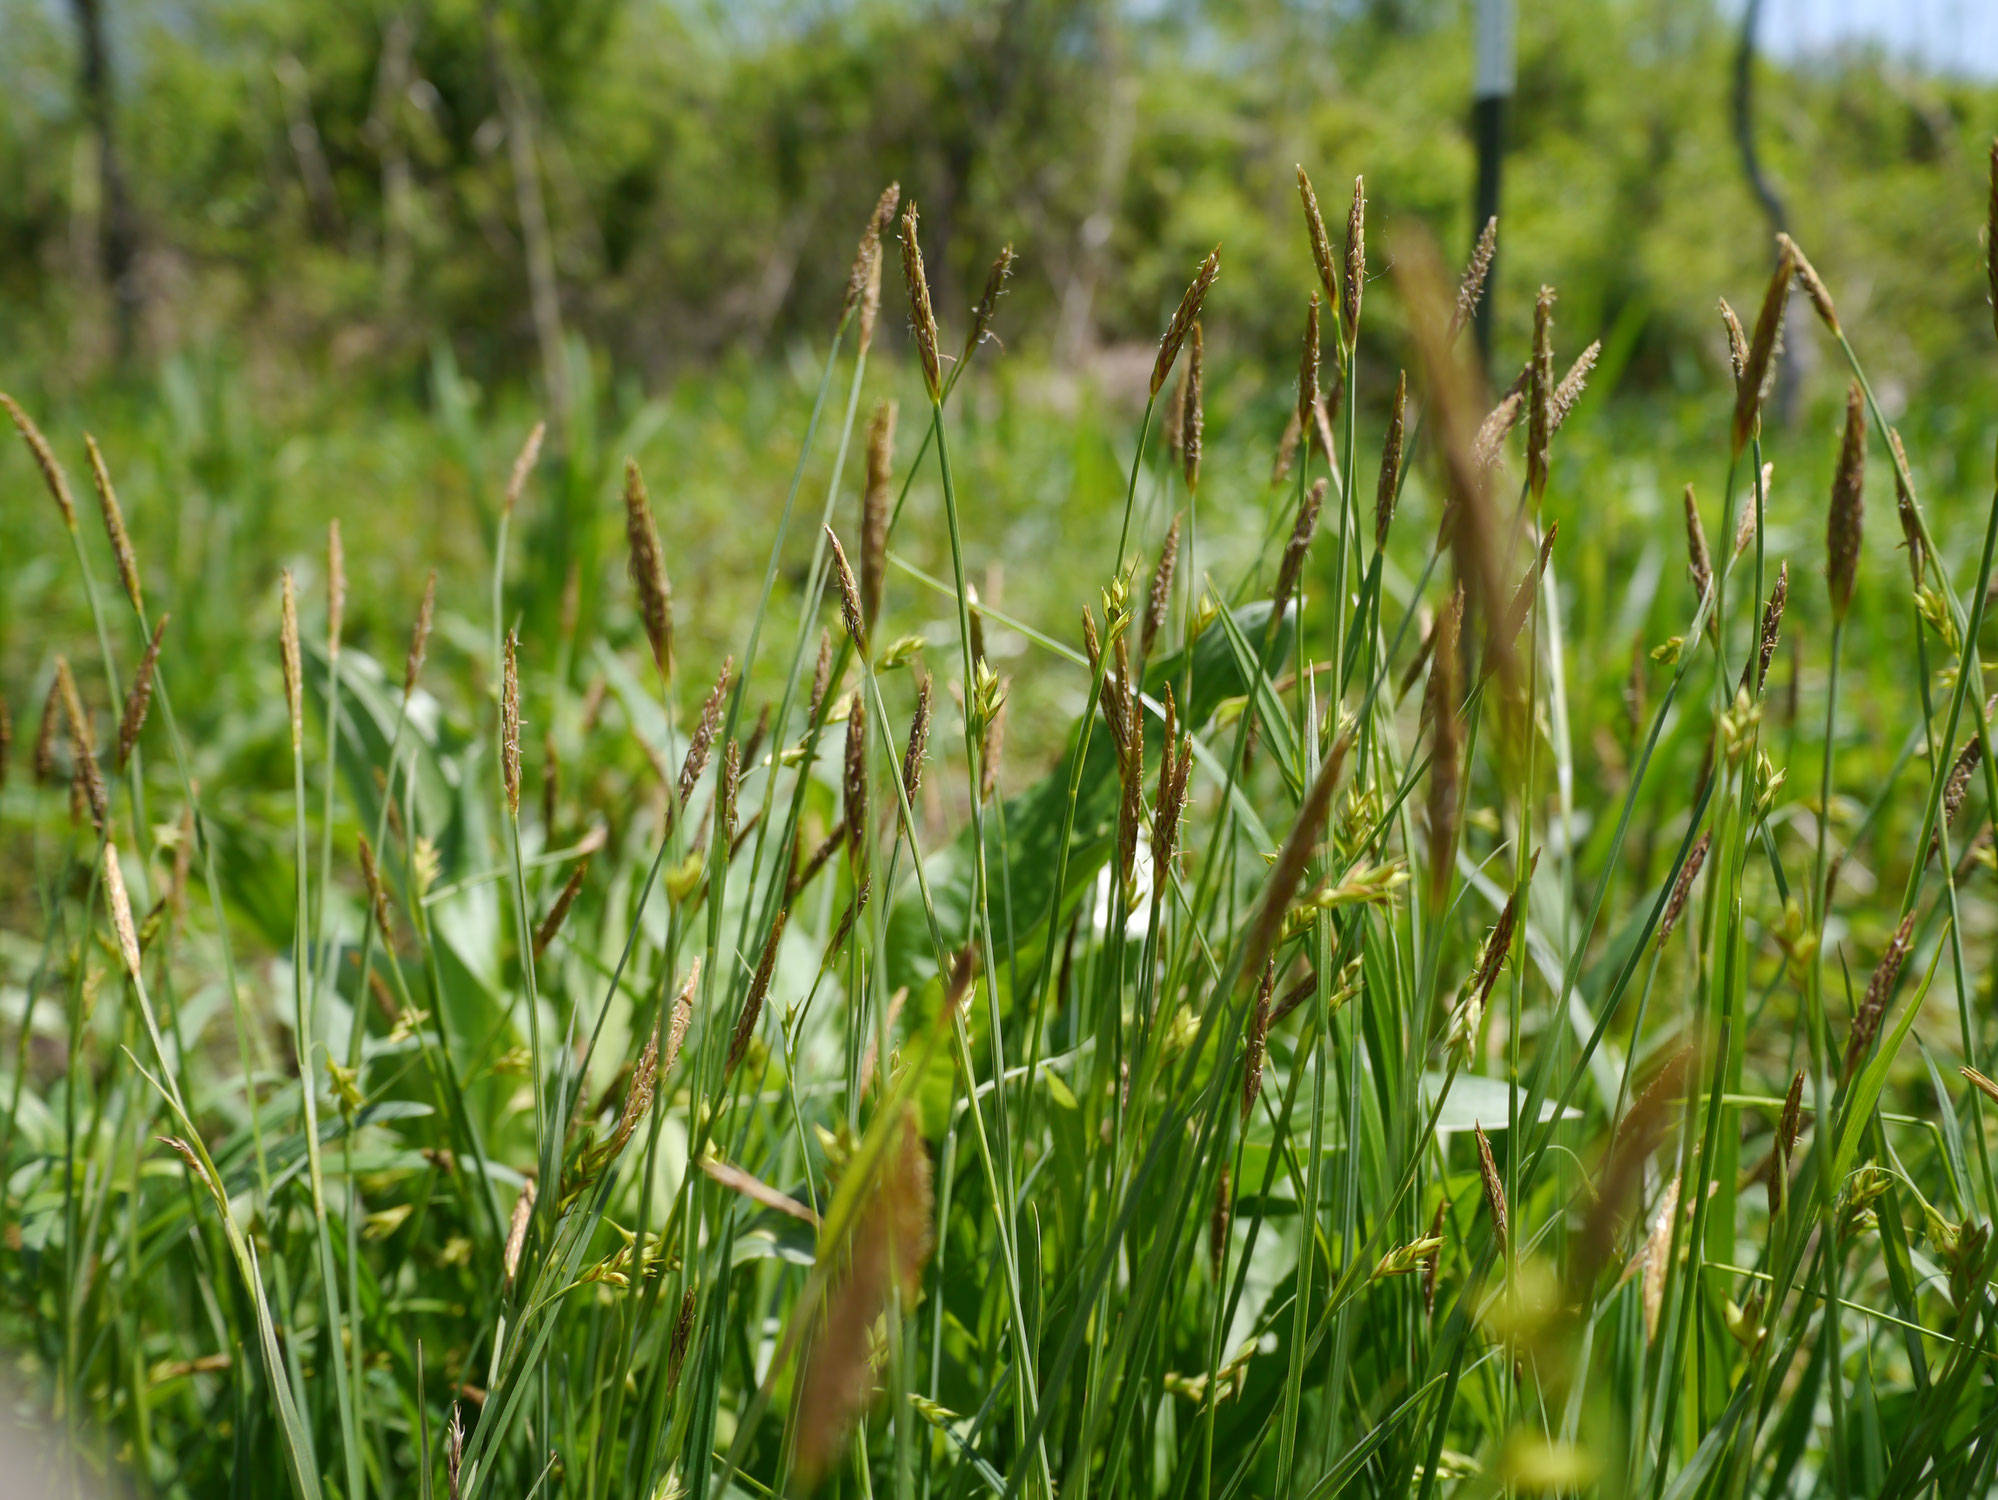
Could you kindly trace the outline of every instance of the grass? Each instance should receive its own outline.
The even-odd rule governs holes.
[[[880,615],[847,594],[844,555],[870,546],[850,479],[889,204],[799,411],[754,427],[791,465],[780,513],[722,606],[679,560],[676,505],[627,482],[640,589],[654,525],[680,596],[632,597],[605,500],[665,414],[642,406],[610,442],[581,424],[483,482],[482,577],[455,535],[436,625],[399,678],[375,578],[409,576],[375,516],[346,533],[363,646],[342,622],[333,559],[262,581],[282,621],[150,556],[160,520],[137,526],[137,564],[105,582],[85,497],[55,558],[12,566],[23,587],[79,600],[8,697],[23,731],[6,793],[5,1322],[64,1484],[114,1470],[153,1493],[758,1496],[815,1491],[912,1500],[1566,1493],[1663,1497],[1987,1493],[1996,1467],[1989,1106],[1992,761],[1979,662],[1998,503],[1900,460],[1829,290],[1816,310],[1854,380],[1842,433],[1764,434],[1757,374],[1711,396],[1692,512],[1700,561],[1682,578],[1679,516],[1646,498],[1582,406],[1559,423],[1554,379],[1575,354],[1545,304],[1515,433],[1484,464],[1477,441],[1491,403],[1449,323],[1450,288],[1419,238],[1347,255],[1323,268],[1325,425],[1266,486],[1262,404],[1222,394],[1192,484],[1175,342],[1085,526],[1100,551],[1019,555],[1003,607],[970,578],[1035,460],[958,390],[993,367],[980,324],[908,403],[883,548]],[[1365,365],[1393,342],[1410,351],[1405,456],[1365,397],[1395,373]],[[436,382],[446,443],[474,469],[492,449],[446,369]],[[152,699],[129,758],[101,730],[141,679]],[[157,662],[138,666],[163,602],[121,580],[176,583]],[[669,497],[703,454],[649,472]],[[27,709],[58,683],[43,746]],[[1406,339],[1358,337],[1386,309]]]

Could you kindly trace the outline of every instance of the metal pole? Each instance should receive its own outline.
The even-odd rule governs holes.
[[[1472,231],[1473,244],[1486,223],[1500,212],[1501,168],[1508,108],[1515,89],[1516,67],[1515,13],[1513,0],[1475,0],[1475,60],[1472,127],[1479,161]],[[1496,254],[1475,319],[1475,331],[1480,357],[1488,367],[1490,361],[1492,317],[1497,290],[1497,259]]]

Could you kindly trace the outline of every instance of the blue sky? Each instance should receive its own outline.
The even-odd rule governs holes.
[[[1998,0],[1764,0],[1761,40],[1765,50],[1786,58],[1834,49],[1853,42],[1876,45],[1890,57],[1941,71],[1966,73],[1987,78],[1998,77]],[[1734,0],[1730,6],[1738,15],[1741,0]]]

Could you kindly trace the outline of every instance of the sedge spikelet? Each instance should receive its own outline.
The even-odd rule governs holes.
[[[4,391],[0,391],[0,406],[4,406],[25,441],[68,530],[73,533],[76,529],[75,509],[67,479],[45,437],[19,404]]]
[[[1854,1015],[1844,1062],[1845,1074],[1849,1079],[1875,1039],[1905,960],[1910,950],[1916,913],[1911,907],[1903,916],[1870,979],[1863,998]]]
[[[921,679],[902,766],[902,780],[905,797],[913,808],[920,785],[926,755],[932,715],[932,679],[926,675]]]
[[[1838,317],[1828,289],[1811,262],[1788,234],[1779,232],[1777,238],[1780,250],[1792,263],[1796,282],[1803,288],[1819,318],[1834,337],[1840,336],[1841,329]]]
[[[1753,661],[1753,689],[1758,696],[1764,689],[1768,671],[1779,643],[1781,623],[1787,601],[1787,560],[1779,563],[1778,573],[1762,615],[1757,655]],[[1744,675],[1750,669],[1745,666]]]
[[[678,803],[682,808],[686,806],[711,754],[713,742],[721,721],[723,704],[732,676],[734,659],[730,656],[725,658],[714,685],[705,699],[685,756],[676,789]]]
[[[1777,263],[1757,317],[1737,381],[1737,397],[1732,429],[1732,453],[1737,459],[1757,426],[1766,381],[1769,375],[1784,314],[1789,284],[1793,274],[1793,263],[1787,248],[1779,244]]]
[[[409,647],[406,657],[403,696],[406,705],[415,690],[426,657],[428,643],[433,624],[436,597],[437,573],[433,567],[428,572],[424,591],[412,629]]]
[[[1591,343],[1572,364],[1555,387],[1550,403],[1550,434],[1558,433],[1584,392],[1589,377],[1600,355],[1602,341],[1596,340]]]
[[[1543,496],[1547,485],[1553,385],[1551,338],[1554,288],[1543,284],[1537,293],[1534,322],[1534,340],[1528,398],[1527,470],[1529,490],[1536,502]]]
[[[1867,444],[1867,427],[1862,388],[1856,379],[1849,383],[1842,441],[1834,478],[1827,522],[1827,579],[1835,621],[1843,621],[1848,610],[1855,582],[1862,535],[1864,470]]]
[[[39,784],[47,784],[53,781],[55,773],[55,747],[63,716],[62,671],[60,666],[52,679],[42,707],[32,759],[33,779]]]
[[[1407,385],[1406,372],[1402,371],[1399,376],[1384,440],[1377,491],[1374,524],[1375,550],[1384,548],[1399,493],[1404,441]]]
[[[1314,289],[1310,296],[1301,347],[1296,396],[1298,416],[1301,428],[1314,423],[1319,397],[1320,319],[1318,295]]]
[[[1245,1125],[1250,1117],[1262,1086],[1267,1054],[1267,1036],[1270,1023],[1272,998],[1275,979],[1275,967],[1273,962],[1264,965],[1254,1005],[1249,1016],[1241,1107],[1241,1118]]]
[[[968,362],[975,350],[988,338],[999,300],[1006,288],[1016,257],[1014,247],[1009,241],[1001,249],[989,268],[986,280],[973,309],[971,322],[959,368]]]
[[[806,716],[808,723],[816,723],[830,684],[832,658],[831,641],[829,631],[822,629],[812,682],[809,694]]]
[[[1325,224],[1314,189],[1301,163],[1295,170],[1314,262],[1328,307],[1336,308],[1341,305],[1338,277]]]
[[[292,746],[295,752],[301,751],[303,743],[302,696],[302,672],[294,580],[290,569],[284,569],[281,581],[281,620],[280,639],[283,682],[290,724]]]
[[[1209,1253],[1211,1273],[1216,1283],[1220,1281],[1225,1262],[1232,1211],[1232,1178],[1229,1163],[1223,1162],[1220,1167],[1209,1223]]]
[[[1902,440],[1897,430],[1889,427],[1887,436],[1893,462],[1898,518],[1903,535],[1912,582],[1915,588],[1920,589],[1926,570],[1927,550],[1920,517],[1919,504],[1913,491],[1909,467]]]
[[[1711,557],[1693,485],[1689,482],[1683,490],[1683,501],[1689,575],[1694,586],[1696,599],[1705,597],[1711,587],[1713,576]]]
[[[878,320],[882,273],[881,237],[892,229],[900,197],[899,183],[891,181],[879,197],[861,239],[849,280],[841,315],[843,319],[858,306],[857,351],[863,358],[869,350]]]
[[[1151,580],[1141,632],[1140,651],[1148,660],[1155,642],[1168,616],[1181,536],[1182,515],[1176,512],[1161,545],[1160,555]]]
[[[516,1279],[537,1194],[535,1179],[529,1178],[524,1181],[513,1208],[502,1258],[505,1282],[510,1287]]]
[[[1183,476],[1190,496],[1198,490],[1203,449],[1204,425],[1203,382],[1204,350],[1202,326],[1197,319],[1191,329],[1187,353],[1188,360],[1184,376],[1185,397],[1181,414],[1180,450]]]
[[[1725,298],[1721,298],[1717,304],[1723,321],[1727,340],[1731,369],[1738,388],[1744,372],[1748,353],[1747,337],[1735,311]]]
[[[868,803],[867,766],[867,730],[861,689],[856,688],[849,698],[842,789],[842,807],[850,856],[857,867],[865,864],[871,837]]]
[[[590,858],[586,856],[576,863],[547,913],[536,929],[533,941],[534,956],[539,959],[557,936],[583,885],[590,865]]]
[[[937,329],[918,238],[918,211],[912,200],[903,208],[901,247],[904,272],[911,305],[912,327],[927,390],[933,404],[941,401],[942,386]]]
[[[693,997],[701,975],[702,958],[697,954],[693,959],[689,973],[677,994],[669,1014],[667,1035],[660,1067],[661,1077],[671,1072],[680,1054],[691,1020]]]
[[[136,745],[148,713],[163,635],[171,616],[163,612],[157,622],[126,696],[118,731],[115,765],[122,772]]]
[[[1506,1250],[1508,1230],[1507,1204],[1502,1180],[1497,1170],[1488,1138],[1480,1123],[1474,1123],[1474,1133],[1478,1150],[1480,1175],[1485,1204],[1492,1220],[1494,1239],[1501,1253]]]
[[[504,644],[501,743],[502,779],[510,817],[518,818],[521,782],[520,755],[520,718],[517,631],[510,630]]]
[[[388,897],[373,847],[365,832],[357,835],[358,861],[361,869],[371,917],[386,947],[392,947],[393,940],[392,920]]]
[[[1205,298],[1218,276],[1218,245],[1203,262],[1180,302],[1159,344],[1150,381],[1149,394],[1154,399],[1167,381],[1182,346],[1200,315]]]
[[[830,547],[830,567],[835,580],[844,626],[857,651],[864,659],[867,654],[867,632],[860,592],[842,545],[828,524],[823,530]]]
[[[94,437],[86,432],[85,442],[107,535],[123,588],[135,611],[143,613],[143,593],[135,554],[117,496],[101,451]]]
[[[1298,508],[1293,528],[1281,558],[1278,577],[1272,597],[1271,624],[1280,621],[1295,592],[1316,527],[1321,508],[1328,489],[1328,482],[1322,478],[1315,481]]]
[[[346,588],[346,577],[343,545],[339,521],[336,517],[328,522],[327,561],[327,649],[329,660],[337,661],[341,646]]]
[[[1495,255],[1498,218],[1493,216],[1488,219],[1480,232],[1460,280],[1447,336],[1452,341],[1471,323],[1476,314]]]
[[[538,462],[546,431],[546,422],[537,421],[524,440],[511,469],[503,503],[504,514],[511,516],[515,511],[524,492],[527,481]]]
[[[1684,910],[1692,885],[1699,875],[1710,848],[1713,833],[1710,829],[1703,832],[1690,850],[1673,885],[1658,928],[1657,944],[1661,949],[1670,937]]]
[[[672,674],[672,598],[646,487],[635,459],[627,458],[624,495],[628,549],[628,571],[637,591],[642,622],[660,676],[669,680]]]
[[[890,507],[893,447],[898,408],[893,399],[877,402],[868,428],[861,539],[861,570],[860,575],[861,615],[866,628],[871,630],[878,620],[885,591],[886,549]]]
[[[128,894],[115,844],[107,841],[103,848],[102,870],[107,910],[111,920],[121,961],[127,974],[135,978],[140,974],[141,954]]]
[[[1249,938],[1241,973],[1259,973],[1276,940],[1312,853],[1320,843],[1331,802],[1355,736],[1351,729],[1334,742],[1322,761],[1272,866]]]
[[[1304,430],[1304,426],[1297,411],[1293,409],[1290,414],[1273,459],[1270,481],[1271,488],[1278,487],[1288,479],[1294,466],[1296,455]]]
[[[759,962],[743,1004],[732,1039],[725,1067],[725,1075],[732,1075],[745,1057],[770,986],[782,936],[788,919],[788,909],[781,907],[765,940]]]
[[[1360,319],[1365,268],[1364,224],[1365,204],[1363,176],[1355,176],[1347,227],[1346,256],[1342,293],[1340,333],[1349,355],[1356,344]]]

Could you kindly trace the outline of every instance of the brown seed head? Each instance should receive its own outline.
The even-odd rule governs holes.
[[[135,554],[105,461],[94,437],[86,433],[85,442],[107,534],[124,590],[135,611],[143,612],[143,595]]]
[[[463,1460],[464,1430],[459,1403],[454,1400],[447,1435],[447,1484],[449,1500],[460,1500],[460,1478]]]
[[[1300,505],[1280,563],[1279,573],[1273,596],[1271,619],[1273,623],[1281,620],[1298,584],[1328,486],[1326,480],[1322,478],[1313,483]]]
[[[691,1020],[693,997],[698,985],[701,969],[701,956],[695,955],[689,973],[677,995],[669,1016],[667,1037],[660,1069],[661,1076],[669,1074],[680,1054]]]
[[[868,812],[867,759],[867,729],[861,689],[856,688],[850,698],[847,718],[843,786],[843,816],[847,829],[849,854],[857,865],[864,864],[871,841],[871,825]]]
[[[1320,329],[1319,300],[1314,290],[1310,296],[1301,348],[1297,387],[1297,411],[1301,427],[1313,423],[1319,396]]]
[[[294,751],[303,750],[302,696],[302,671],[294,580],[290,569],[284,569],[281,582],[281,622],[280,643],[284,685]]]
[[[1169,615],[1172,587],[1180,543],[1182,515],[1176,512],[1163,541],[1158,561],[1151,581],[1141,633],[1141,654],[1149,659],[1155,642]]]
[[[357,836],[358,858],[362,873],[371,916],[385,945],[392,945],[393,939],[392,919],[387,895],[374,850],[366,834],[362,833]]]
[[[340,652],[347,580],[344,565],[344,552],[338,518],[329,521],[327,552],[327,637],[329,658],[336,661]]]
[[[867,633],[860,592],[842,546],[831,527],[827,525],[823,528],[831,550],[830,566],[836,583],[844,626],[857,651],[864,659],[867,655]]]
[[[171,616],[163,613],[158,620],[125,699],[117,739],[116,766],[121,770],[125,767],[136,745],[149,709],[163,634]]]
[[[1777,264],[1761,306],[1737,383],[1737,396],[1732,435],[1733,454],[1738,457],[1755,428],[1758,419],[1766,381],[1770,372],[1794,267],[1788,248],[1779,244]]]
[[[1876,1036],[1897,982],[1900,971],[1911,947],[1916,912],[1911,908],[1902,918],[1872,975],[1864,996],[1854,1016],[1845,1059],[1845,1074],[1850,1077]]]
[[[623,1150],[654,1100],[659,1076],[660,1036],[655,1026],[634,1069],[617,1124],[601,1152],[601,1161],[613,1160]]]
[[[677,802],[684,809],[706,765],[721,721],[723,704],[732,677],[733,657],[725,657],[715,683],[703,703],[702,711],[691,736],[677,786]]]
[[[1361,311],[1362,291],[1365,275],[1364,217],[1365,211],[1364,178],[1356,175],[1347,228],[1346,256],[1340,331],[1346,349],[1350,352],[1356,344]]]
[[[1492,1220],[1495,1240],[1502,1254],[1506,1247],[1508,1229],[1507,1206],[1503,1184],[1496,1167],[1489,1141],[1480,1124],[1474,1122],[1474,1132],[1478,1149],[1481,1181],[1486,1205]]]
[[[1405,370],[1399,376],[1384,441],[1377,490],[1374,532],[1376,551],[1384,547],[1396,505],[1401,479],[1405,424],[1407,380]]]
[[[1529,489],[1536,501],[1543,495],[1547,484],[1553,386],[1553,372],[1551,348],[1552,309],[1555,298],[1553,287],[1541,285],[1536,300],[1534,327],[1534,346],[1529,387],[1527,460]]]
[[[1711,846],[1712,832],[1710,828],[1703,833],[1691,848],[1674,884],[1659,925],[1657,943],[1661,948],[1669,938],[1679,920],[1687,901],[1692,886],[1700,872]]]
[[[501,764],[504,789],[510,815],[517,819],[521,784],[519,739],[521,722],[517,655],[518,647],[517,631],[509,631],[504,644],[501,744]]]
[[[1437,1277],[1440,1266],[1440,1252],[1448,1200],[1444,1199],[1437,1204],[1426,1238],[1440,1243],[1423,1260],[1422,1286],[1425,1308],[1425,1317],[1433,1317]]]
[[[427,646],[434,619],[437,577],[436,571],[433,567],[428,572],[424,591],[413,626],[405,666],[404,701],[408,702],[417,684],[427,651]]]
[[[1758,695],[1763,690],[1769,668],[1779,641],[1781,623],[1787,600],[1787,561],[1779,563],[1778,574],[1763,612],[1756,663],[1754,688]]]
[[[1013,244],[1007,242],[989,268],[985,284],[973,309],[971,325],[965,345],[963,360],[968,361],[971,355],[988,337],[999,298],[1004,292],[1016,258]]]
[[[1849,383],[1844,431],[1832,489],[1827,524],[1827,578],[1835,620],[1842,621],[1848,611],[1856,577],[1862,536],[1864,474],[1867,444],[1867,428],[1863,391],[1856,379]]]
[[[1269,1026],[1275,977],[1274,961],[1265,964],[1258,988],[1257,996],[1249,1017],[1241,1110],[1241,1117],[1244,1123],[1249,1119],[1261,1090],[1266,1060],[1266,1040]]]
[[[911,306],[912,326],[928,392],[933,403],[941,400],[942,384],[936,323],[918,241],[918,215],[915,203],[911,200],[902,212],[902,260]]]
[[[1214,1200],[1210,1214],[1209,1233],[1209,1248],[1211,1273],[1218,1284],[1224,1265],[1228,1242],[1232,1205],[1232,1179],[1229,1164],[1223,1161],[1220,1168]]]
[[[1711,586],[1713,575],[1711,559],[1693,484],[1689,483],[1684,487],[1683,498],[1689,574],[1698,598],[1705,598]]]
[[[1792,239],[1786,233],[1779,233],[1777,237],[1780,249],[1792,261],[1796,281],[1805,291],[1815,310],[1829,332],[1836,338],[1841,332],[1839,321],[1829,292],[1813,265]]]
[[[828,631],[822,629],[821,636],[807,708],[807,722],[815,723],[818,719],[820,707],[824,703],[830,680],[832,657],[830,636]]]
[[[1168,377],[1182,345],[1199,316],[1205,298],[1218,276],[1218,244],[1202,264],[1176,310],[1160,343],[1151,377],[1149,395],[1155,399]]]
[[[899,184],[892,181],[879,197],[868,226],[862,237],[860,254],[856,256],[855,271],[863,279],[857,293],[850,280],[847,296],[849,304],[858,295],[859,307],[857,349],[863,356],[870,348],[878,318],[882,271],[881,237],[892,229],[900,197]]]
[[[121,960],[127,973],[136,979],[140,974],[141,956],[130,904],[115,844],[106,841],[103,852],[103,880],[107,909],[111,919]]]
[[[890,509],[893,446],[898,408],[893,400],[877,402],[868,430],[866,486],[863,501],[860,590],[862,603],[862,620],[871,631],[879,616],[885,589],[885,557]]]
[[[1550,522],[1541,539],[1536,558],[1518,584],[1505,610],[1500,617],[1493,632],[1492,643],[1487,649],[1487,671],[1491,670],[1501,650],[1509,651],[1523,629],[1547,566],[1559,531],[1558,522]]]
[[[1472,321],[1479,306],[1495,254],[1498,219],[1494,216],[1489,218],[1480,233],[1460,280],[1447,337],[1452,340]]]
[[[932,679],[926,675],[921,679],[902,766],[902,781],[906,798],[913,807],[920,786],[932,717]]]
[[[62,673],[59,667],[57,675],[51,679],[50,687],[45,697],[39,722],[32,763],[34,779],[39,784],[47,784],[55,779],[55,745],[63,716]]]
[[[512,516],[524,491],[527,480],[536,466],[545,436],[545,422],[537,421],[525,439],[511,470],[504,498],[504,514]]]
[[[1324,220],[1311,181],[1302,166],[1297,166],[1297,180],[1313,257],[1328,307],[1337,308],[1341,301],[1336,270]]]
[[[1596,339],[1577,358],[1555,387],[1550,403],[1550,433],[1558,433],[1582,395],[1590,375],[1600,355],[1601,341]]]
[[[635,459],[626,459],[625,501],[628,545],[628,571],[637,590],[642,620],[657,668],[663,677],[671,678],[673,655],[672,597],[646,488]]]
[[[65,526],[73,533],[76,529],[75,508],[66,478],[45,437],[16,401],[4,392],[0,392],[0,405],[4,405],[27,445],[61,514]]]
[[[1351,729],[1334,742],[1322,761],[1270,871],[1250,933],[1240,971],[1243,975],[1259,973],[1271,953],[1312,854],[1322,840],[1332,799],[1355,738]]]
[[[1747,338],[1737,315],[1725,298],[1720,298],[1718,305],[1725,329],[1732,372],[1738,387],[1744,372],[1748,354]]]
[[[534,933],[534,954],[537,959],[545,952],[559,932],[584,883],[590,863],[590,857],[586,856],[575,864],[557,897]]]
[[[1786,1160],[1793,1154],[1801,1129],[1801,1100],[1805,1079],[1804,1069],[1797,1069],[1786,1096],[1777,1129],[1777,1141]]]
[[[1197,320],[1191,329],[1188,362],[1184,379],[1185,398],[1181,416],[1181,450],[1182,472],[1190,495],[1198,490],[1204,435],[1203,377],[1204,352],[1202,326]]]
[[[667,1371],[666,1390],[669,1395],[675,1390],[692,1338],[697,1301],[695,1289],[689,1286],[684,1293],[672,1336]]]
[[[1887,435],[1893,461],[1898,516],[1907,552],[1912,583],[1919,590],[1926,570],[1927,551],[1923,536],[1918,502],[1912,490],[1910,470],[1901,438],[1897,430],[1890,428]]]
[[[1290,414],[1280,440],[1273,462],[1270,480],[1272,488],[1281,485],[1288,479],[1292,471],[1304,428],[1297,411],[1293,409]]]
[[[780,909],[766,938],[760,959],[736,1026],[726,1064],[725,1074],[733,1074],[745,1055],[770,986],[779,947],[788,916],[788,909]]]

